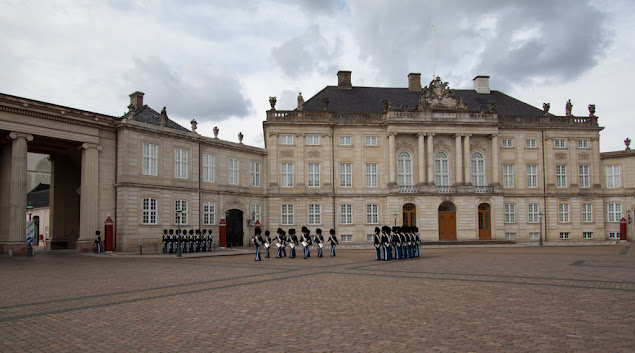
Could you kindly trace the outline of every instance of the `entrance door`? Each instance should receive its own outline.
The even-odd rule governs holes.
[[[236,209],[231,210],[227,211],[226,228],[226,240],[227,246],[243,246],[243,211]]]
[[[34,241],[36,246],[38,246],[41,244],[39,243],[40,237],[40,232],[39,225],[40,221],[39,216],[35,216],[33,217],[34,227]]]
[[[402,225],[405,226],[415,226],[416,224],[416,207],[413,203],[408,203],[403,206],[403,211],[402,209],[403,217],[403,221]]]
[[[490,205],[485,203],[478,206],[478,216],[479,234],[478,232],[479,239],[491,239],[491,220]]]
[[[456,212],[455,208],[453,204],[449,202],[443,202],[439,207],[438,215],[439,225],[439,240],[456,240]]]

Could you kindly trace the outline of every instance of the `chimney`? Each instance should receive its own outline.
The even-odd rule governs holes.
[[[489,76],[477,76],[473,79],[474,83],[474,88],[477,93],[484,94],[490,94],[489,81]]]
[[[419,73],[410,73],[408,76],[408,87],[409,91],[420,91],[422,90],[421,81],[421,74]]]
[[[348,90],[352,89],[351,76],[351,71],[338,71],[338,88],[341,89],[348,89]]]
[[[143,106],[143,99],[144,93],[139,91],[136,91],[129,95],[130,99],[130,105],[129,107],[131,111],[133,111]]]

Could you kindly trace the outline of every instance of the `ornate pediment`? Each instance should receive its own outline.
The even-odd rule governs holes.
[[[467,110],[467,104],[461,100],[457,100],[454,96],[453,91],[449,87],[448,82],[443,82],[438,76],[433,80],[432,80],[428,86],[422,89],[422,95],[419,103],[418,110],[446,109],[455,110]]]
[[[413,151],[412,144],[408,142],[402,141],[401,141],[396,144],[396,149],[397,151],[402,150],[406,150]]]

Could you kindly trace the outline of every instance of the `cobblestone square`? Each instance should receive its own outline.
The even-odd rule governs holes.
[[[194,351],[236,352],[280,351],[339,352],[635,352],[633,332],[635,325],[635,259],[629,244],[609,246],[555,247],[454,247],[423,249],[419,258],[376,262],[372,249],[338,249],[336,257],[317,258],[315,250],[309,259],[269,258],[254,263],[252,255],[214,256],[196,258],[111,256],[89,256],[66,252],[37,253],[35,257],[0,257],[0,352],[98,351],[107,352],[139,351],[143,352]]]

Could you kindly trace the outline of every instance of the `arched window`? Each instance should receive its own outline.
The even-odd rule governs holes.
[[[485,186],[485,166],[484,155],[480,152],[474,152],[471,156],[471,181],[472,185],[477,186]]]
[[[434,172],[435,174],[434,179],[435,185],[440,186],[449,186],[449,174],[448,159],[448,155],[444,152],[440,151],[435,154],[434,163]]]
[[[398,186],[412,186],[412,162],[411,153],[403,151],[398,154],[397,159],[397,169],[398,177],[397,182]]]

